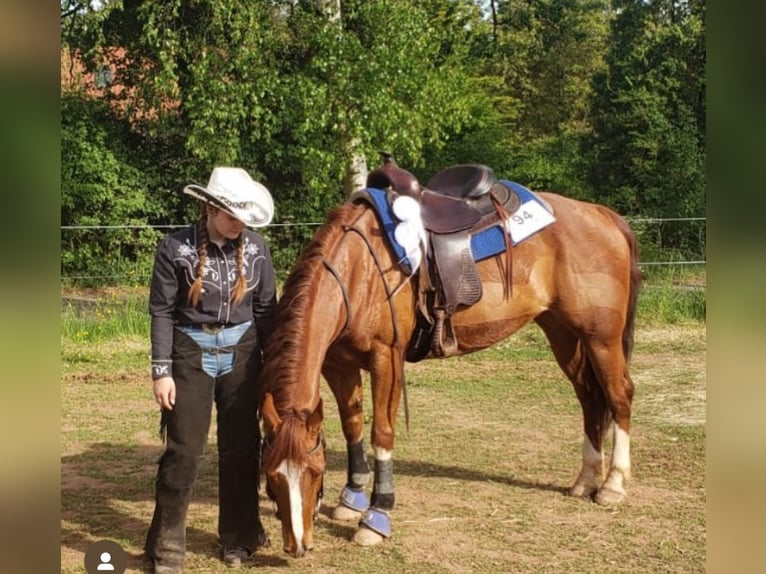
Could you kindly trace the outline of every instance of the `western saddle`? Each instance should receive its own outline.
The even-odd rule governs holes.
[[[516,192],[497,181],[491,167],[477,164],[456,165],[438,172],[422,187],[412,173],[398,166],[390,154],[382,152],[383,165],[369,173],[366,186],[388,191],[391,203],[398,195],[407,195],[418,201],[423,224],[429,235],[431,263],[419,276],[418,325],[408,348],[407,360],[413,362],[424,358],[429,350],[437,357],[447,357],[457,352],[458,345],[451,322],[452,316],[460,305],[469,306],[478,302],[482,295],[482,285],[471,250],[471,236],[504,221],[519,208],[520,200]],[[510,297],[512,256],[510,236],[505,231],[505,275],[506,293]]]

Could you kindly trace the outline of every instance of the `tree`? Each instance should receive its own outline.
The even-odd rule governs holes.
[[[61,225],[83,228],[62,230],[61,263],[65,276],[82,275],[89,277],[83,284],[100,284],[99,276],[122,275],[125,282],[143,281],[140,271],[150,266],[158,233],[145,229],[136,232],[129,227],[145,225],[158,208],[159,202],[146,192],[147,174],[137,167],[137,159],[131,151],[136,142],[135,135],[116,118],[106,103],[74,93],[66,95],[62,100],[61,147]],[[94,226],[114,226],[110,229],[86,229]]]
[[[638,213],[659,217],[700,216],[704,210],[705,184],[704,166],[705,150],[704,127],[704,55],[699,52],[704,43],[704,2],[687,3],[668,0],[647,3],[639,0],[622,0],[616,4],[618,12],[613,25],[611,48],[607,57],[608,70],[596,78],[596,97],[594,101],[594,136],[591,142],[593,156],[591,179],[598,198],[625,213]]]
[[[493,152],[487,154],[505,174],[535,188],[552,189],[579,196],[587,196],[582,175],[585,170],[580,157],[580,142],[590,131],[590,84],[592,76],[604,67],[603,57],[608,33],[607,0],[530,0],[523,2],[492,0],[486,26],[475,40],[473,53],[478,59],[481,76],[479,85],[485,94],[484,105],[492,107],[481,114],[484,120],[472,133],[477,142],[467,147],[477,149],[485,147],[479,142],[494,142]]]

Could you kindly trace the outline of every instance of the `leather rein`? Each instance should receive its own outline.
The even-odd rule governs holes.
[[[385,278],[385,272],[377,253],[370,242],[364,231],[353,225],[343,225],[342,227],[345,232],[354,232],[363,240],[376,265],[385,290],[391,314],[393,330],[393,341],[392,346],[396,345],[399,341],[399,329],[396,311],[394,305],[394,296],[398,290],[392,290]],[[349,327],[352,314],[348,289],[338,271],[332,263],[323,257],[322,261],[325,267],[333,276],[336,280],[341,290],[343,296],[346,313],[346,319],[341,334],[345,332]],[[404,402],[405,420],[406,429],[409,429],[409,412],[406,379],[402,368],[402,389]]]
[[[385,272],[378,256],[365,233],[355,225],[342,225],[345,232],[354,232],[362,238],[375,263],[378,270],[385,289],[391,313],[394,336],[393,345],[399,342],[399,330],[397,318],[393,300],[394,293],[385,279]],[[346,320],[343,328],[341,332],[345,332],[349,327],[352,315],[348,290],[342,278],[337,270],[332,263],[323,257],[322,261],[324,265],[336,280],[341,290],[343,296],[346,313]]]

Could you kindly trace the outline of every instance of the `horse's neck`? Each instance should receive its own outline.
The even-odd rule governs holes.
[[[347,207],[344,220],[334,221],[332,229],[319,231],[316,242],[309,245],[305,254],[296,266],[294,279],[288,282],[282,302],[289,307],[281,316],[285,324],[278,327],[286,344],[283,352],[288,355],[284,380],[288,384],[279,393],[286,393],[281,403],[305,407],[316,403],[322,366],[331,346],[342,352],[346,362],[362,355],[370,350],[373,338],[381,336],[381,329],[392,331],[385,338],[394,338],[393,309],[388,300],[386,285],[392,292],[405,277],[395,264],[390,250],[380,235],[375,214],[369,209]]]

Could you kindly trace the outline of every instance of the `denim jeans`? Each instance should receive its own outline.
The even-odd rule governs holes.
[[[211,421],[212,405],[216,404],[217,422],[219,518],[218,531],[220,542],[224,548],[244,547],[252,551],[268,542],[259,517],[259,477],[260,435],[257,416],[262,390],[258,381],[261,365],[261,357],[254,325],[249,324],[228,328],[216,334],[205,333],[201,329],[175,328],[173,346],[173,374],[176,387],[176,401],[172,411],[162,411],[161,423],[166,439],[166,449],[160,459],[155,486],[155,509],[145,546],[146,554],[156,563],[181,570],[186,544],[185,521],[199,462],[204,450]]]
[[[222,376],[232,371],[234,363],[234,357],[233,348],[252,324],[251,321],[220,330],[215,333],[207,332],[198,327],[188,326],[177,326],[176,330],[180,331],[192,338],[203,351],[202,356],[202,367],[205,372],[212,377]]]

